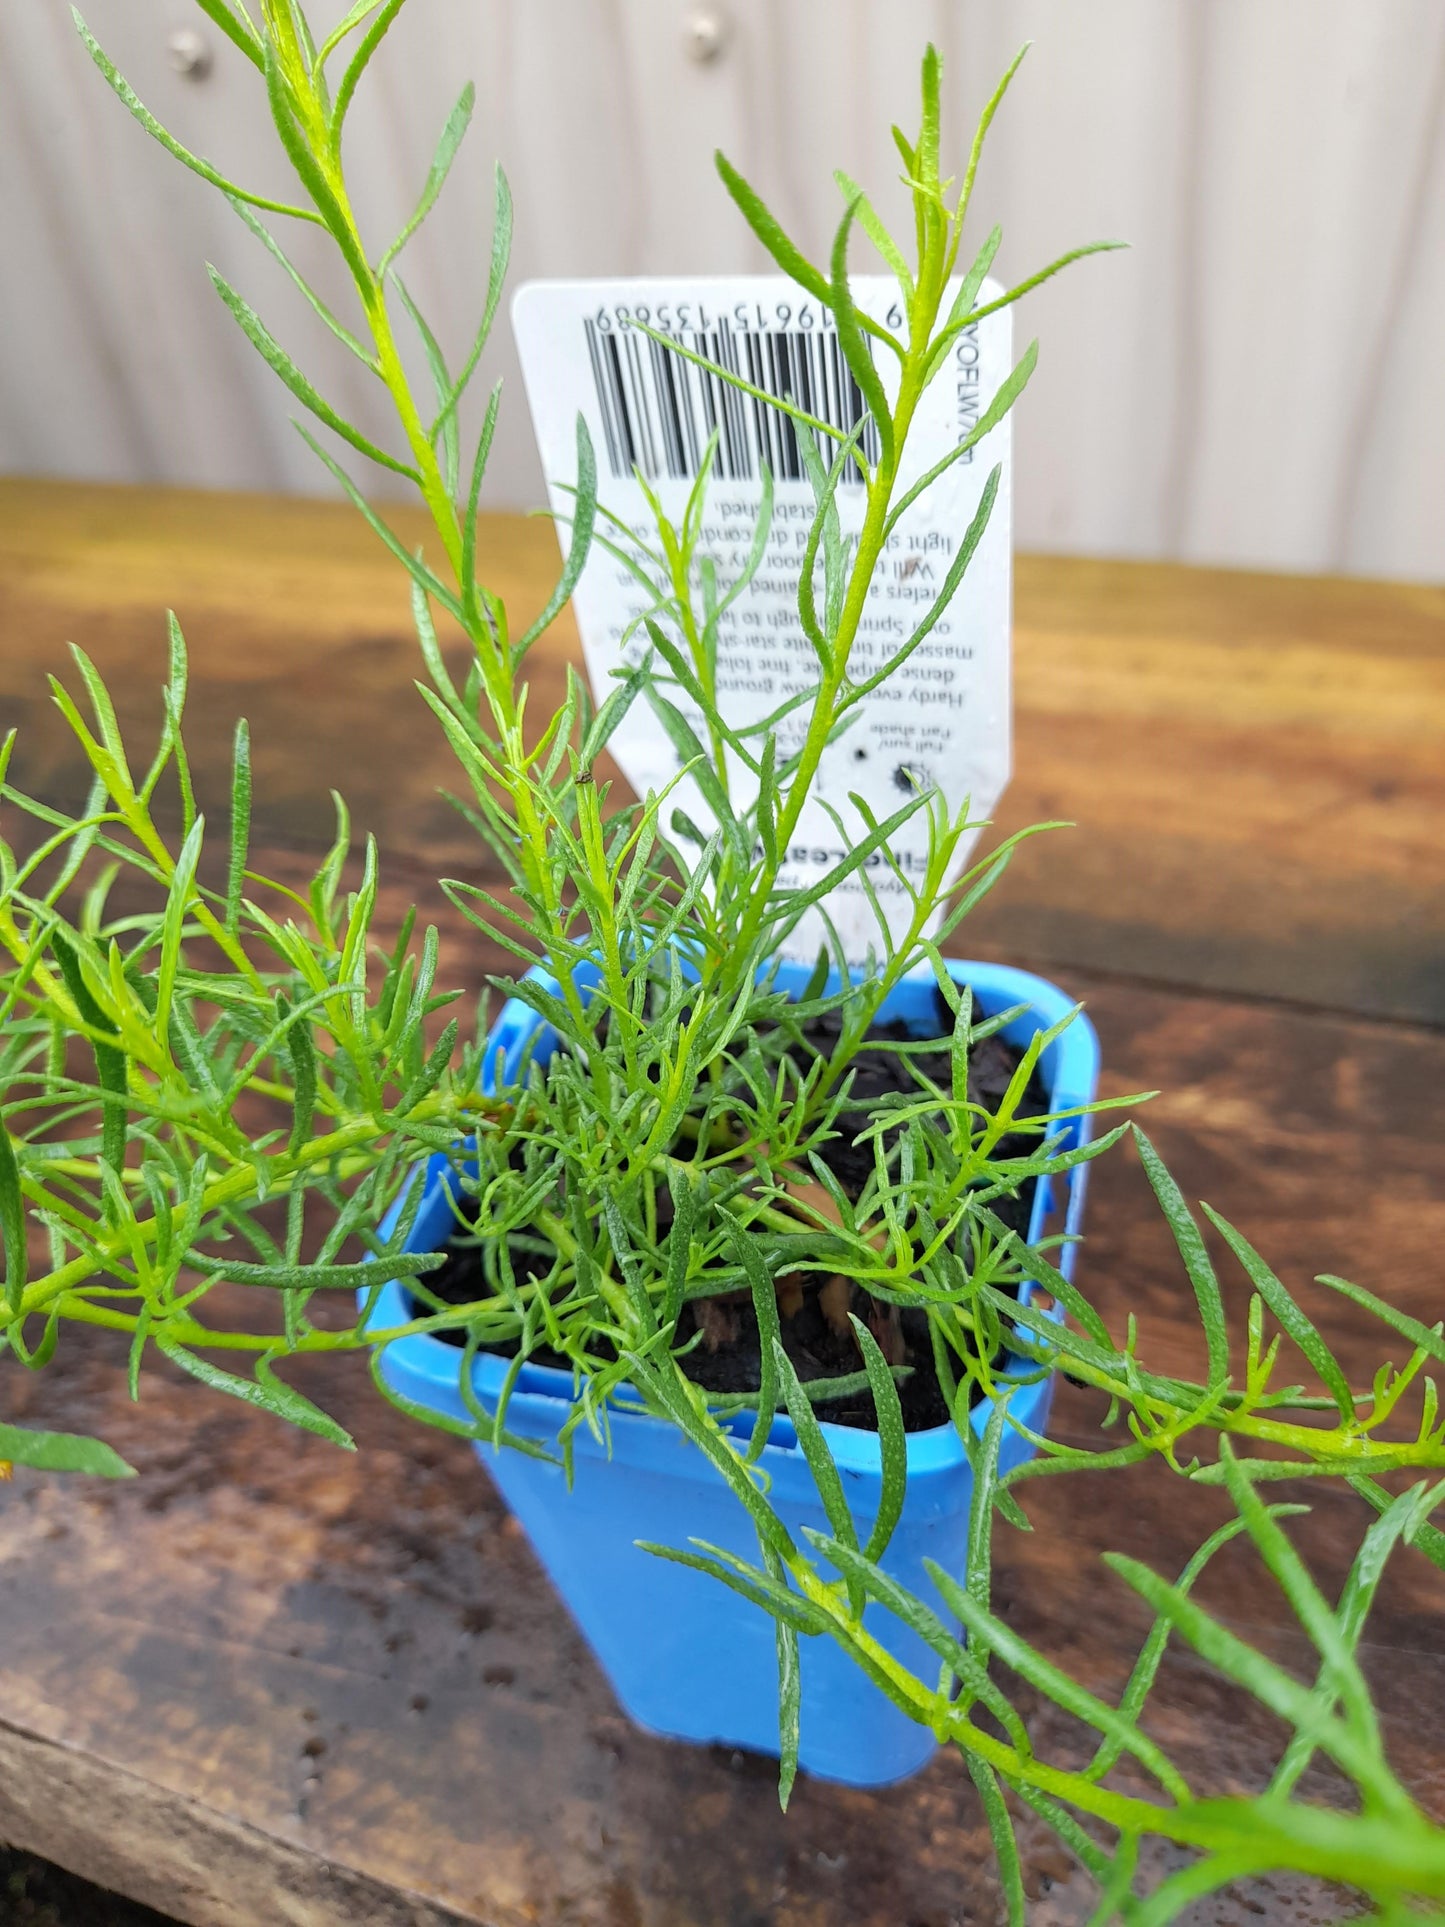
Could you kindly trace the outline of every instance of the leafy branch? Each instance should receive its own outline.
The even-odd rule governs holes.
[[[787,880],[787,854],[828,746],[868,692],[906,663],[959,591],[996,495],[994,476],[935,601],[901,649],[862,680],[851,669],[862,610],[887,535],[924,485],[899,482],[917,406],[957,330],[972,324],[995,236],[955,287],[972,178],[996,98],[980,123],[963,191],[954,197],[939,165],[939,61],[925,59],[918,139],[902,143],[916,223],[911,264],[852,189],[826,272],[803,260],[755,192],[723,161],[723,183],[778,260],[825,303],[868,411],[879,457],[869,464],[856,432],[823,465],[810,420],[791,401],[768,399],[798,426],[816,505],[798,585],[798,618],[816,657],[817,681],[797,705],[801,733],[788,749],[774,727],[739,729],[718,699],[718,622],[755,572],[768,536],[766,511],[740,579],[722,585],[697,552],[709,462],[677,530],[654,501],[665,588],[655,596],[643,659],[598,706],[574,675],[556,715],[528,723],[527,655],[575,586],[594,541],[621,534],[597,504],[593,454],[581,422],[570,543],[559,584],[538,619],[514,638],[502,602],[477,577],[476,506],[497,416],[495,390],[462,462],[462,410],[496,312],[510,245],[511,199],[499,173],[488,295],[460,370],[395,271],[399,256],[436,207],[472,119],[474,92],[463,88],[407,223],[381,247],[363,235],[347,185],[342,139],[351,102],[401,5],[357,6],[318,45],[296,0],[266,0],[258,25],[223,8],[219,23],[263,78],[271,118],[302,195],[293,209],[328,232],[349,275],[356,316],[338,317],[301,275],[246,195],[159,128],[87,33],[90,54],[131,113],[191,169],[221,187],[334,336],[385,389],[405,454],[392,454],[339,415],[241,294],[212,274],[229,313],[305,410],[357,455],[414,481],[431,515],[438,554],[416,556],[382,520],[334,454],[301,431],[411,578],[428,701],[469,783],[464,809],[507,880],[501,891],[470,880],[446,884],[460,910],[517,961],[546,967],[518,988],[562,1046],[503,1093],[508,1115],[476,1139],[476,1173],[464,1181],[487,1295],[469,1309],[469,1338],[559,1353],[595,1391],[616,1381],[616,1360],[639,1346],[687,1347],[676,1323],[699,1300],[747,1298],[768,1319],[772,1295],[809,1287],[876,1304],[887,1332],[907,1305],[925,1308],[956,1413],[987,1383],[1006,1327],[981,1285],[1017,1290],[1018,1277],[980,1213],[1108,1146],[1085,1146],[1074,1123],[1030,1113],[1024,1097],[1049,1035],[1036,1042],[997,1112],[982,1109],[967,1084],[970,1055],[1002,1020],[978,1018],[944,966],[940,945],[1003,872],[1018,838],[954,881],[956,854],[977,825],[922,791],[882,822],[870,815],[830,872],[802,889]],[[947,1089],[922,1078],[873,1133],[851,1097],[875,1013],[916,968],[933,972],[953,1071]],[[802,919],[844,885],[862,888],[878,912],[879,958],[855,985],[837,944],[805,998],[792,1004],[773,988],[773,959]],[[613,732],[637,700],[651,705],[714,820],[699,831],[664,793],[619,800],[592,773]],[[894,263],[906,312],[896,394],[877,375],[849,276],[849,245],[859,225]],[[863,536],[853,548],[841,541],[835,495],[847,463],[868,470]],[[827,1179],[829,1147],[846,1136],[867,1147],[875,1169],[857,1198]],[[1034,364],[1031,348],[955,456],[986,435],[1014,404]],[[867,867],[881,861],[909,907],[902,937],[891,934]],[[929,853],[920,876],[894,858],[893,838],[916,815],[928,821]],[[471,656],[460,682],[447,669],[437,616],[461,627]],[[428,401],[413,386],[396,329],[404,317],[432,387]],[[837,1039],[823,1052],[809,1042],[808,1023],[837,1019]],[[417,1306],[442,1319],[448,1307],[416,1279]],[[753,790],[745,805],[734,794],[740,768]],[[775,1407],[759,1387],[760,1428]],[[349,61],[333,97],[331,64]]]
[[[74,652],[90,714],[56,680],[53,693],[94,778],[84,814],[70,818],[10,782],[14,734],[0,747],[0,801],[30,819],[30,849],[0,839],[0,1224],[5,1260],[2,1342],[27,1366],[51,1357],[62,1320],[101,1325],[129,1335],[132,1389],[149,1345],[205,1381],[345,1444],[341,1430],[271,1370],[279,1355],[360,1342],[360,1335],[315,1329],[306,1308],[316,1290],[353,1292],[431,1268],[438,1259],[401,1251],[406,1229],[384,1243],[373,1230],[418,1159],[483,1126],[498,1106],[480,1092],[480,1052],[459,1047],[456,1019],[437,1025],[454,996],[438,991],[436,930],[414,943],[414,911],[387,955],[374,950],[378,857],[368,842],[357,887],[342,888],[353,837],[339,798],[337,836],[304,895],[249,868],[250,736],[238,728],[222,888],[208,882],[207,823],[195,810],[183,734],[188,657],[173,618],[162,745],[142,778],[134,772],[105,682],[82,652]],[[265,1288],[281,1316],[263,1332],[211,1327],[201,1315],[206,1291],[223,1279]],[[35,1433],[5,1442],[4,1457],[55,1466],[68,1451]],[[156,800],[167,776],[176,787],[183,832],[178,850],[156,824]],[[253,1377],[226,1372],[199,1355],[214,1350],[256,1355]],[[46,1255],[32,1263],[32,1226]]]
[[[907,1466],[895,1384],[885,1371],[869,1374],[879,1418],[882,1505],[867,1537],[850,1512],[825,1434],[810,1418],[791,1362],[778,1347],[774,1369],[829,1525],[797,1541],[762,1489],[735,1439],[692,1398],[674,1411],[747,1510],[758,1535],[760,1564],[697,1540],[688,1550],[652,1545],[651,1552],[709,1574],[776,1620],[784,1678],[796,1676],[799,1638],[833,1638],[901,1710],[962,1753],[984,1803],[1012,1924],[1026,1916],[1021,1856],[1006,1794],[1044,1819],[1099,1884],[1095,1921],[1162,1927],[1200,1897],[1261,1873],[1287,1869],[1359,1891],[1377,1904],[1381,1921],[1416,1920],[1419,1902],[1445,1900],[1445,1829],[1421,1809],[1388,1765],[1375,1706],[1355,1654],[1393,1550],[1410,1545],[1445,1572],[1445,1534],[1429,1522],[1445,1503],[1445,1479],[1419,1480],[1394,1496],[1361,1471],[1349,1479],[1375,1511],[1336,1602],[1323,1596],[1280,1523],[1308,1506],[1265,1504],[1259,1484],[1284,1476],[1337,1476],[1352,1453],[1402,1472],[1438,1471],[1445,1459],[1429,1383],[1419,1387],[1420,1418],[1398,1446],[1375,1450],[1366,1400],[1341,1396],[1338,1426],[1308,1423],[1324,1402],[1295,1387],[1271,1395],[1299,1415],[1267,1459],[1240,1456],[1235,1439],[1250,1432],[1248,1386],[1242,1402],[1132,1366],[1132,1387],[1114,1394],[1121,1405],[1146,1401],[1151,1427],[1137,1426],[1139,1451],[1113,1455],[1055,1447],[1018,1428],[1003,1384],[974,1449],[966,1579],[926,1562],[936,1601],[925,1601],[889,1571],[887,1556]],[[989,1604],[998,1525],[1028,1526],[1016,1495],[1042,1465],[1057,1473],[1121,1466],[1143,1456],[1225,1488],[1234,1510],[1171,1583],[1137,1560],[1109,1553],[1103,1563],[1156,1615],[1118,1701],[1102,1700],[1024,1640]],[[1183,1640],[1214,1670],[1282,1720],[1289,1734],[1270,1779],[1254,1796],[1198,1793],[1147,1728],[1148,1707],[1171,1639]],[[1316,1678],[1302,1682],[1198,1604],[1192,1593],[1223,1547],[1246,1536],[1318,1655]],[[1209,1213],[1257,1288],[1248,1312],[1248,1379],[1256,1380],[1266,1319],[1278,1321],[1268,1356],[1292,1343],[1309,1369],[1331,1383],[1341,1369],[1300,1304],[1224,1219]],[[1058,1708],[1098,1736],[1085,1765],[1052,1760],[1033,1742],[1025,1709],[1031,1700]],[[896,1658],[863,1611],[871,1604],[911,1629],[942,1664],[938,1678],[924,1680]],[[1145,1158],[1198,1287],[1204,1245],[1155,1156]],[[1317,1754],[1348,1782],[1353,1805],[1323,1807],[1295,1793]],[[1151,1838],[1191,1850],[1189,1863],[1141,1896],[1141,1850]],[[1180,1465],[1160,1418],[1167,1407],[1178,1437],[1194,1431],[1217,1442],[1210,1464]],[[782,1791],[786,1802],[797,1760],[799,1703],[783,1698]],[[1012,1431],[1053,1455],[1000,1473],[1001,1448]],[[1384,1366],[1375,1383],[1394,1411],[1419,1370],[1417,1357],[1401,1373]],[[1209,1288],[1200,1297],[1202,1323],[1217,1360],[1225,1354]],[[1108,1784],[1124,1760],[1153,1788],[1145,1795]],[[1438,1353],[1440,1328],[1419,1331],[1419,1352]],[[1403,1315],[1360,1294],[1387,1328]],[[1047,1260],[1032,1252],[1029,1270],[1046,1275]],[[1066,1331],[1059,1344],[1073,1370]]]

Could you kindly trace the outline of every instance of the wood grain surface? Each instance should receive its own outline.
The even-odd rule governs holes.
[[[1029,843],[966,937],[975,952],[1436,1023],[1445,1015],[1445,589],[1022,557],[1017,577],[1015,778],[999,812],[1000,831],[1058,818],[1078,826]],[[252,721],[258,833],[283,845],[322,848],[332,835],[330,788],[345,793],[359,829],[383,832],[383,852],[429,876],[476,873],[482,853],[438,791],[457,777],[434,720],[410,687],[418,666],[404,576],[348,507],[265,498],[41,485],[0,480],[0,717],[22,728],[17,770],[32,787],[78,800],[82,775],[44,684],[67,639],[82,643],[116,684],[123,721],[152,734],[165,659],[164,608],[176,608],[196,663],[189,724],[204,806],[224,808],[231,734],[238,713]],[[497,515],[482,521],[487,578],[522,619],[544,602],[557,551],[546,521]],[[577,638],[565,616],[533,656],[537,708],[550,706]],[[421,518],[397,511],[394,524],[410,542],[423,539]]]
[[[109,1334],[68,1334],[47,1373],[6,1377],[6,1416],[103,1434],[141,1469],[139,1480],[109,1487],[18,1474],[0,1493],[0,1835],[199,1927],[444,1927],[992,1927],[1001,1917],[983,1826],[962,1763],[946,1755],[905,1786],[871,1793],[803,1781],[784,1819],[767,1762],[654,1740],[629,1726],[467,1446],[406,1421],[375,1398],[360,1360],[307,1361],[297,1380],[358,1436],[352,1457],[156,1368],[134,1408]],[[1185,1188],[1239,1223],[1304,1299],[1357,1378],[1372,1373],[1384,1350],[1353,1309],[1307,1281],[1337,1268],[1433,1321],[1445,1224],[1440,866],[1441,599],[1419,591],[1037,561],[1019,574],[1019,765],[1007,820],[1067,812],[1082,828],[1007,879],[968,946],[1045,967],[1085,1001],[1102,1035],[1108,1091],[1160,1088],[1144,1119]],[[56,797],[76,781],[40,683],[66,634],[95,654],[132,717],[155,716],[166,599],[180,611],[194,648],[193,739],[216,801],[234,714],[249,712],[258,744],[258,858],[285,872],[329,835],[326,788],[337,782],[383,842],[387,921],[416,893],[441,923],[450,981],[475,983],[494,965],[438,898],[436,869],[476,862],[433,789],[447,778],[424,711],[405,694],[412,649],[395,569],[343,511],[260,499],[0,487],[0,719],[22,725],[22,779]],[[1112,1546],[1174,1573],[1222,1513],[1219,1496],[1145,1467],[1108,1486],[1045,1480],[1030,1496],[1036,1531],[1001,1539],[999,1596],[1012,1623],[1100,1691],[1118,1691],[1145,1626],[1142,1613],[1097,1561]],[[1141,1171],[1121,1152],[1094,1167],[1084,1281],[1111,1322],[1137,1313],[1145,1355],[1167,1371],[1201,1362],[1191,1296]],[[1364,1651],[1399,1771],[1428,1809],[1445,1817],[1445,1660],[1432,1569],[1402,1556],[1387,1584]],[[1258,1785],[1279,1735],[1193,1660],[1173,1655],[1154,1717],[1162,1737],[1199,1781],[1236,1791]],[[1307,1657],[1249,1553],[1233,1547],[1205,1580],[1205,1602],[1289,1664]],[[546,527],[498,518],[483,530],[493,578],[524,610],[543,601],[553,542]],[[1047,1835],[1029,1822],[1024,1846],[1039,1927],[1076,1927],[1090,1910],[1085,1886]],[[1313,1489],[1297,1537],[1327,1588],[1338,1584],[1365,1521],[1352,1501]],[[1326,1918],[1320,1894],[1279,1881],[1222,1897],[1196,1918],[1215,1927]],[[1057,1426],[1082,1439],[1101,1415],[1091,1394],[1063,1387]],[[1078,1733],[1040,1707],[1038,1744],[1067,1758]],[[538,665],[543,700],[574,640],[561,624]]]

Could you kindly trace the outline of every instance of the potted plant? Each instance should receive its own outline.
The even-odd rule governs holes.
[[[919,243],[910,265],[852,186],[828,273],[804,260],[745,182],[723,169],[734,199],[781,264],[828,306],[878,437],[874,455],[790,406],[815,499],[799,580],[799,623],[818,665],[795,749],[734,724],[712,694],[717,584],[693,558],[697,516],[655,531],[665,562],[642,661],[598,704],[574,676],[556,716],[527,719],[526,654],[576,585],[599,519],[589,444],[579,432],[576,507],[564,575],[540,618],[518,637],[476,572],[475,509],[497,412],[492,394],[464,475],[458,417],[498,307],[511,213],[500,175],[490,285],[479,329],[457,372],[393,271],[397,254],[439,196],[472,107],[463,92],[411,221],[373,265],[347,196],[341,146],[350,103],[403,0],[362,0],[318,43],[295,0],[265,0],[260,26],[227,0],[199,4],[258,71],[304,199],[284,204],[237,187],[159,128],[82,26],[93,58],[128,108],[183,161],[220,188],[395,403],[402,453],[379,446],[330,407],[238,292],[214,276],[230,312],[306,409],[355,450],[416,483],[438,531],[435,562],[410,554],[329,454],[322,457],[411,576],[429,701],[472,786],[468,811],[509,878],[503,890],[447,886],[475,923],[528,966],[495,1027],[468,1043],[438,990],[435,933],[375,951],[376,850],[347,890],[348,821],[304,894],[251,870],[249,737],[237,730],[228,833],[212,870],[184,746],[186,654],[174,623],[160,747],[143,772],[131,765],[102,679],[77,656],[91,714],[55,687],[95,781],[78,817],[28,798],[7,776],[14,737],[0,751],[0,795],[40,826],[32,849],[0,848],[0,1204],[7,1347],[41,1366],[70,1319],[111,1327],[128,1339],[133,1390],[150,1346],[216,1388],[349,1444],[275,1369],[286,1356],[370,1348],[377,1383],[409,1411],[477,1441],[563,1583],[602,1588],[572,1601],[615,1679],[653,1724],[718,1733],[714,1707],[653,1710],[651,1658],[678,1630],[736,1662],[739,1738],[759,1745],[756,1635],[769,1613],[784,1798],[801,1753],[842,1778],[895,1777],[945,1736],[965,1748],[1014,1890],[1004,1786],[1037,1808],[1126,1905],[1145,1816],[1088,1794],[1122,1748],[1157,1768],[1135,1727],[1166,1627],[1120,1709],[1109,1710],[1022,1649],[987,1610],[990,1535],[1022,1478],[1084,1461],[1043,1437],[1051,1375],[1059,1361],[1130,1414],[1131,1441],[1087,1462],[1179,1461],[1186,1434],[1227,1435],[1352,1478],[1382,1511],[1354,1594],[1325,1625],[1251,1494],[1268,1471],[1220,1458],[1242,1518],[1306,1612],[1330,1671],[1296,1724],[1307,1746],[1337,1693],[1364,1733],[1369,1712],[1345,1663],[1388,1545],[1405,1536],[1437,1556],[1427,1488],[1395,1508],[1373,1473],[1445,1459],[1432,1399],[1408,1445],[1380,1433],[1442,1340],[1371,1300],[1415,1353],[1358,1399],[1297,1305],[1227,1226],[1255,1286],[1242,1384],[1233,1381],[1218,1289],[1178,1189],[1140,1141],[1204,1314],[1211,1374],[1201,1387],[1149,1373],[1070,1281],[1085,1166],[1119,1134],[1088,1140],[1095,1049],[1084,1021],[1037,979],[945,961],[938,945],[1006,865],[1011,845],[952,882],[967,823],[924,788],[859,834],[817,885],[787,887],[781,861],[822,757],[857,702],[849,667],[861,601],[898,502],[898,454],[940,342],[970,322],[996,235],[951,285],[988,106],[956,201],[940,174],[937,59],[925,60],[920,137],[900,137]],[[915,818],[929,826],[925,874],[894,878],[910,909],[902,942],[883,918],[868,968],[826,948],[815,967],[780,961],[789,932]],[[615,800],[596,765],[622,715],[650,703],[708,804],[710,826],[689,822],[668,794]],[[987,1664],[992,1652],[1101,1725],[1102,1762],[1073,1780],[1038,1765]],[[856,226],[901,275],[897,391],[876,382],[847,271]],[[352,273],[360,323],[336,317],[288,261],[261,213],[323,226]],[[1432,1841],[1359,1748],[1350,1756],[1422,1892],[1436,1891]],[[0,1449],[31,1464],[125,1472],[97,1442],[3,1428]],[[1268,1313],[1324,1379],[1338,1424],[1317,1425],[1318,1398],[1274,1383]],[[276,1301],[254,1330],[204,1319],[207,1292],[228,1279]],[[1239,1855],[1241,1834],[1209,1833],[1164,1760],[1174,1839]],[[835,508],[842,468],[862,457],[869,474],[864,536],[846,545]],[[398,311],[414,326],[436,397],[417,400],[392,325]],[[962,585],[997,485],[959,541],[932,619]],[[316,1290],[357,1293],[355,1323],[330,1331],[307,1316]],[[434,623],[440,609],[468,638],[467,675],[452,679]],[[1030,352],[977,425],[980,440],[1028,379]],[[1072,1815],[1081,1810],[1121,1829],[1112,1863]],[[718,1631],[719,1581],[744,1614]],[[948,1668],[937,1690],[919,1683],[923,1653]],[[920,1602],[932,1573],[952,1624]],[[629,1543],[660,1530],[665,1563]],[[972,1716],[980,1704],[1002,1722],[1006,1745]],[[1064,1231],[1044,1220],[1059,1187]]]
[[[329,452],[317,452],[411,574],[430,703],[471,784],[470,816],[511,882],[506,897],[463,882],[446,886],[473,923],[530,966],[481,1053],[482,1110],[467,1123],[465,1165],[440,1150],[379,1233],[413,1260],[405,1280],[358,1280],[382,1386],[415,1411],[474,1435],[629,1709],[646,1724],[686,1738],[797,1748],[796,1642],[691,1573],[662,1571],[634,1545],[735,1511],[712,1457],[738,1450],[778,1498],[804,1469],[797,1427],[824,1422],[880,1535],[902,1508],[891,1556],[914,1585],[929,1552],[962,1566],[972,1450],[997,1388],[1023,1376],[1021,1415],[1043,1430],[1050,1373],[1011,1354],[1008,1319],[980,1310],[983,1280],[1029,1298],[1022,1245],[1041,1242],[1058,1183],[1066,1240],[1078,1232],[1094,1096],[1097,1052],[1091,1029],[1060,991],[1022,973],[945,961],[939,946],[1000,873],[1016,838],[958,877],[957,855],[977,826],[923,781],[881,822],[857,796],[836,862],[805,886],[788,877],[788,857],[829,747],[937,628],[964,582],[1000,487],[995,468],[939,586],[896,649],[860,668],[864,600],[902,514],[1002,420],[1033,370],[1032,346],[964,435],[921,475],[904,460],[917,408],[965,332],[1065,264],[987,299],[996,230],[959,271],[974,172],[1007,77],[984,113],[959,193],[942,174],[938,56],[925,56],[918,139],[900,136],[918,240],[910,263],[852,183],[828,272],[807,263],[748,184],[723,161],[722,178],[755,232],[825,312],[864,406],[848,431],[779,396],[807,471],[808,535],[797,568],[798,623],[814,655],[811,685],[761,722],[742,726],[717,693],[721,615],[764,554],[770,490],[746,569],[719,586],[698,551],[711,449],[678,526],[656,505],[661,574],[641,656],[596,706],[575,680],[562,711],[528,734],[526,654],[578,581],[599,521],[590,439],[579,420],[576,503],[564,576],[543,614],[519,637],[475,571],[475,510],[496,415],[492,396],[464,480],[459,417],[501,295],[511,208],[499,175],[490,288],[476,337],[457,374],[397,273],[397,257],[438,198],[472,113],[468,87],[448,121],[413,218],[379,257],[364,242],[346,190],[342,140],[354,92],[398,8],[359,6],[317,44],[299,7],[268,5],[260,32],[221,3],[207,9],[259,70],[303,203],[279,208],[226,181],[157,126],[81,23],[93,59],[133,114],[195,171],[214,181],[279,260],[263,211],[322,225],[350,269],[362,324],[354,334],[290,268],[312,305],[388,391],[403,453],[381,448],[332,409],[237,290],[211,275],[240,327],[312,415],[355,450],[415,483],[435,522],[436,558],[410,556]],[[802,1760],[816,1770],[867,1784],[914,1769],[930,1744],[854,1671],[825,1657],[802,1678]],[[677,810],[676,783],[637,802],[617,798],[593,770],[635,702],[649,704],[711,817],[704,829]],[[813,968],[780,960],[805,918],[851,884],[878,909],[876,941],[861,963],[830,942]],[[897,275],[897,327],[864,314],[850,292],[849,251],[856,229]],[[908,1492],[882,1481],[876,1399],[902,1379]],[[782,1409],[771,1347],[776,1335],[808,1384],[803,1412]],[[464,685],[449,675],[434,625],[439,611],[464,631],[471,655]],[[435,391],[424,404],[408,379],[393,317],[413,327]],[[732,1664],[721,1679],[695,1665],[695,1626],[706,1614]],[[855,469],[865,483],[861,532],[844,540],[837,491]],[[907,823],[928,825],[921,874],[898,861],[894,841]],[[429,1280],[422,1266],[451,1240],[447,1265]],[[885,889],[906,902],[890,924],[878,901]],[[897,363],[887,384],[875,370],[874,347]]]

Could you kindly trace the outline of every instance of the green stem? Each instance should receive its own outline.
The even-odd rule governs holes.
[[[313,1168],[335,1163],[339,1180],[363,1174],[375,1166],[373,1147],[381,1132],[374,1117],[360,1117],[331,1133],[310,1140],[294,1157],[278,1158],[268,1174],[266,1196],[280,1198],[288,1196],[294,1183]],[[84,1283],[112,1261],[120,1262],[131,1249],[131,1238],[138,1236],[147,1248],[155,1244],[159,1229],[154,1217],[139,1221],[128,1236],[95,1239],[96,1256],[82,1255],[27,1285],[18,1313],[0,1313],[0,1328],[43,1310],[56,1298]],[[223,1207],[256,1201],[262,1185],[252,1164],[239,1165],[207,1187],[202,1202],[202,1218]],[[422,1123],[458,1115],[454,1098],[436,1094],[407,1116],[407,1123]],[[465,1135],[470,1120],[457,1118],[457,1136]]]

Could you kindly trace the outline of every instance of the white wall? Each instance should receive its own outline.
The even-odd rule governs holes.
[[[502,156],[517,195],[516,275],[746,268],[760,259],[710,170],[719,144],[763,187],[800,238],[819,251],[836,218],[835,163],[874,185],[897,174],[887,123],[913,119],[917,54],[930,34],[944,51],[952,149],[961,160],[976,109],[1022,39],[1036,42],[997,126],[975,205],[1006,230],[1000,269],[1016,277],[1077,240],[1121,235],[1133,252],[1084,263],[1035,297],[1019,323],[1042,336],[1042,362],[1018,422],[1018,541],[1028,547],[1434,578],[1445,574],[1445,7],[1437,0],[725,0],[732,33],[719,59],[699,65],[684,52],[687,0],[410,0],[356,119],[349,159],[375,234],[402,218],[424,175],[437,128],[467,74],[479,82],[478,120],[444,203],[407,256],[411,284],[452,344],[463,342],[485,272],[492,153]],[[166,159],[108,96],[71,30],[67,0],[7,0],[0,26],[0,468],[283,490],[321,486],[280,391],[213,298],[201,265],[208,257],[241,286],[339,404],[381,423],[362,382],[217,196]],[[285,190],[254,74],[184,0],[85,0],[92,26],[163,120],[249,183]],[[496,505],[538,502],[541,487],[509,343],[499,342],[494,369],[513,379],[488,497]],[[189,81],[167,65],[168,33],[196,20],[217,45],[214,71]]]

